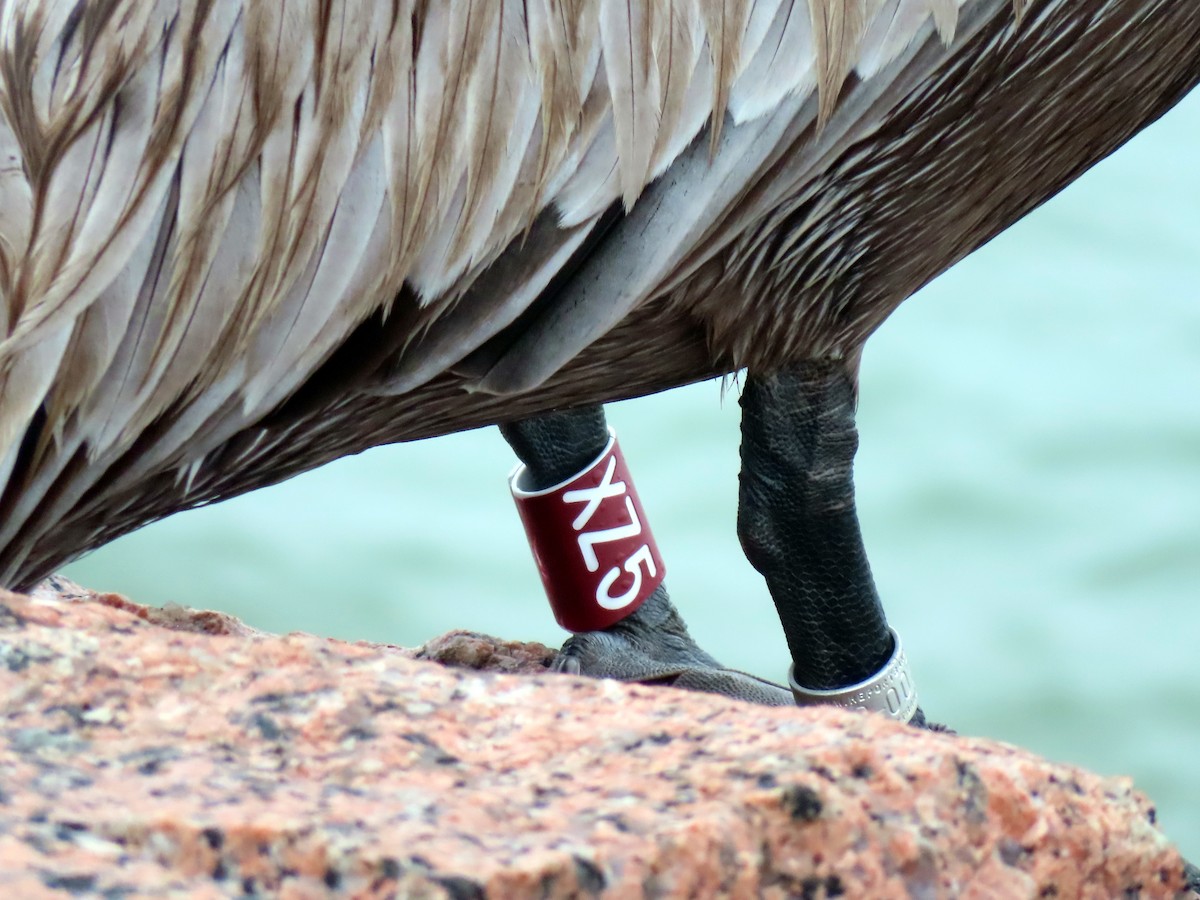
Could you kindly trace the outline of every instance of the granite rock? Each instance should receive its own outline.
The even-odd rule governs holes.
[[[572,677],[548,671],[549,648],[456,632],[418,649],[258,632],[223,614],[142,607],[116,595],[87,592],[56,578],[28,596],[0,593],[0,897],[103,896],[439,897],[720,896],[753,897],[1175,897],[1183,888],[1181,857],[1155,826],[1152,805],[1124,779],[1108,779],[992,741],[920,731],[870,715],[827,709],[767,709],[708,695]]]

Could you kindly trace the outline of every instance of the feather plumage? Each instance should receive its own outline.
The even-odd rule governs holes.
[[[43,532],[104,477],[117,486],[169,469],[185,487],[200,484],[195,465],[287,403],[365,322],[412,322],[368,394],[409,391],[471,355],[482,388],[532,388],[621,319],[707,266],[716,252],[782,200],[785,189],[762,180],[788,153],[796,180],[870,125],[869,103],[890,96],[887,72],[921,48],[929,48],[926,72],[947,54],[967,0],[398,0],[390,5],[364,0],[0,0],[0,461],[0,488],[9,485],[0,549],[34,519]],[[611,248],[591,237],[615,203],[629,214]],[[1022,14],[1025,0],[969,0],[984,16]],[[578,267],[602,276],[603,291],[566,277]],[[548,342],[521,362],[511,353],[542,334]],[[626,245],[628,279],[612,253]]]

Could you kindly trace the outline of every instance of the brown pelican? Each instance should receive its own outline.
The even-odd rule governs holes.
[[[371,446],[498,422],[525,465],[531,491],[562,481],[602,453],[609,437],[599,404],[746,367],[740,533],[749,558],[768,580],[795,660],[791,689],[798,699],[862,704],[903,674],[899,643],[885,621],[858,533],[851,480],[856,372],[863,342],[903,299],[1118,147],[1200,82],[1200,6],[1165,0],[531,0],[255,2],[251,0],[0,0],[0,584],[24,588],[78,554],[166,514],[249,490]],[[571,639],[559,660],[563,669],[638,678],[677,673],[682,683],[777,703],[791,695],[725,670],[694,646],[661,586],[628,618]],[[919,716],[907,686],[897,716]]]

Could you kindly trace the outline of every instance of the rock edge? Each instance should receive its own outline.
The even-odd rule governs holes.
[[[1123,778],[1108,779],[993,741],[919,731],[870,715],[827,709],[768,709],[709,695],[570,677],[547,671],[548,648],[457,632],[417,649],[258,632],[221,613],[149,608],[52,579],[28,596],[0,593],[0,896],[186,896],[523,897],[1177,897],[1184,890],[1181,857],[1155,826],[1152,805]]]

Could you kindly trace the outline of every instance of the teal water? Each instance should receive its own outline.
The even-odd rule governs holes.
[[[865,538],[889,618],[905,638],[926,711],[966,733],[992,736],[1105,773],[1129,775],[1157,802],[1164,828],[1194,860],[1200,851],[1200,335],[1200,92],[1066,192],[913,297],[868,344],[862,374],[857,488]],[[413,444],[380,448],[226,504],[178,515],[117,542],[68,568],[67,574],[90,587],[122,591],[141,601],[223,609],[261,628],[414,644],[455,626],[555,644],[563,640],[547,609],[505,485],[512,458],[495,428]],[[735,532],[738,419],[734,393],[712,382],[610,407],[668,566],[671,592],[701,642],[727,664],[779,680],[787,668],[786,652],[765,586],[740,554]]]

